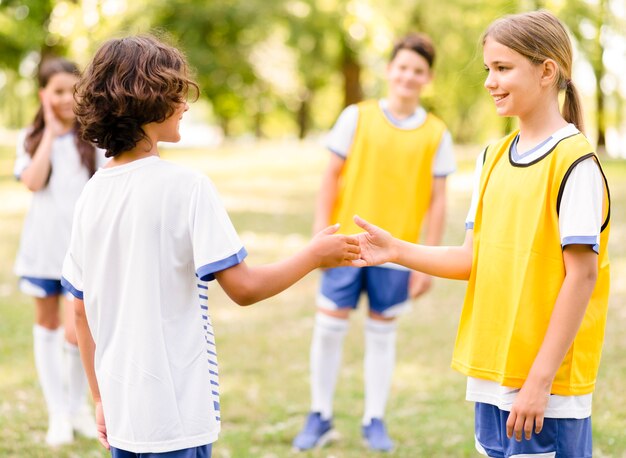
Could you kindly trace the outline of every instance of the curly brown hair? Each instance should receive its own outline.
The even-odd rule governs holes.
[[[106,157],[113,157],[132,149],[141,141],[148,138],[142,126],[154,122],[159,123],[171,116],[179,104],[186,101],[190,88],[194,91],[196,99],[200,91],[197,84],[190,79],[188,65],[182,52],[151,35],[143,35],[109,40],[100,47],[78,83],[75,95],[76,101],[75,113],[82,128],[82,138],[106,150]]]
[[[434,45],[430,37],[422,33],[410,33],[396,41],[392,50],[389,61],[391,61],[395,58],[399,51],[404,49],[413,51],[425,58],[430,68],[432,68],[434,63],[436,53]]]
[[[50,57],[41,63],[38,74],[38,82],[40,88],[45,88],[52,77],[57,74],[62,73],[67,73],[78,77],[80,74],[78,67],[75,63],[59,57]],[[88,171],[90,177],[95,173],[96,165],[96,154],[94,146],[90,143],[82,139],[78,132],[80,128],[78,120],[73,127],[76,147],[80,157],[82,164]],[[42,106],[40,106],[36,114],[31,127],[28,131],[24,143],[25,150],[32,158],[42,139],[45,127],[45,120]]]

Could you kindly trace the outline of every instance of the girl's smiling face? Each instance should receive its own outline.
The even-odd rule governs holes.
[[[508,47],[496,41],[492,37],[487,37],[483,47],[484,64],[487,75],[484,85],[494,100],[497,114],[501,116],[513,116],[524,117],[538,107],[546,95],[542,83],[543,66],[539,64],[534,64],[527,58]]]
[[[78,77],[71,73],[60,72],[51,76],[46,85],[42,90],[43,94],[49,101],[54,114],[62,123],[67,124],[73,123],[75,119],[75,115],[73,111],[74,105],[74,90],[75,86],[78,81]]]

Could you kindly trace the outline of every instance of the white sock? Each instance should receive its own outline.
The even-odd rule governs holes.
[[[333,413],[332,408],[334,393],[341,363],[343,341],[348,329],[348,320],[330,316],[317,312],[311,347],[310,357],[311,371],[310,375],[311,391],[311,411],[320,412],[323,419],[330,419]]]
[[[67,410],[65,401],[63,381],[63,367],[62,350],[63,328],[59,327],[53,331],[39,325],[35,324],[33,328],[34,346],[33,344],[35,363],[38,375],[46,403],[49,415],[66,414]]]
[[[64,344],[64,350],[66,362],[68,378],[67,394],[69,413],[72,414],[78,413],[86,404],[86,399],[87,381],[80,356],[79,350],[77,346],[65,341]]]
[[[370,423],[372,418],[383,418],[390,388],[395,364],[396,332],[397,325],[396,321],[381,321],[368,318],[365,325],[365,354],[364,367],[365,389],[365,410],[362,423],[366,425]]]

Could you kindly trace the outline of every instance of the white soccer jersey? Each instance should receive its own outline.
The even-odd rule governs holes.
[[[247,254],[210,180],[201,174],[153,156],[123,165],[99,170],[87,185],[77,204],[70,247],[63,268],[63,283],[69,286],[74,295],[84,300],[89,326],[96,344],[95,368],[103,403],[109,442],[115,447],[134,452],[164,452],[203,445],[216,441],[220,427],[219,410],[219,387],[214,335],[208,314],[207,281],[214,279],[214,273],[239,264]]]
[[[598,253],[599,249],[600,228],[602,224],[603,180],[599,167],[593,158],[589,158],[576,165],[567,179],[559,209],[559,228],[562,247],[571,244],[588,244]],[[492,404],[503,410],[510,411],[519,389],[502,386],[496,382],[468,377],[466,395],[468,401]],[[568,396],[550,395],[545,414],[546,418],[585,418],[591,416],[592,404],[592,394],[577,396]],[[515,142],[512,149],[511,160],[518,164],[528,164],[547,154],[563,139],[579,133],[578,129],[572,124],[568,124],[533,149],[523,153],[517,151]],[[477,158],[474,176],[474,188],[470,207],[465,224],[467,229],[472,229],[477,211],[480,177],[484,160],[484,152]]]
[[[30,207],[25,219],[14,269],[15,273],[19,276],[53,279],[60,279],[63,260],[69,243],[74,206],[89,178],[88,170],[82,165],[75,141],[74,133],[70,132],[56,138],[53,142],[50,156],[51,174],[48,184],[40,190],[33,193]],[[13,173],[18,179],[31,162],[31,156],[23,149],[27,130],[20,133],[17,143],[17,154]],[[104,151],[96,150],[96,167],[101,166],[105,162]]]

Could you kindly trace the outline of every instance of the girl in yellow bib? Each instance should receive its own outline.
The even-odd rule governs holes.
[[[582,133],[582,115],[576,90],[571,80],[572,50],[566,30],[556,17],[545,11],[503,17],[490,25],[483,37],[484,64],[487,74],[485,84],[500,116],[517,116],[520,129],[487,147],[478,158],[474,193],[466,224],[466,239],[461,247],[433,247],[410,244],[357,217],[356,222],[367,231],[360,236],[362,256],[370,266],[391,261],[438,277],[469,280],[451,366],[468,377],[466,399],[475,402],[475,433],[477,450],[487,456],[591,457],[591,404],[603,341],[609,290],[609,262],[607,253],[610,207],[608,185],[592,147]],[[558,91],[565,91],[563,110],[559,111]]]

